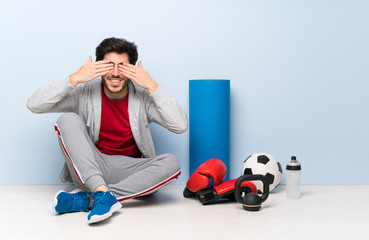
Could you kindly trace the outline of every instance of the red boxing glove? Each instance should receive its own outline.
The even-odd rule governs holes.
[[[197,170],[193,173],[187,182],[186,187],[183,192],[184,197],[189,198],[187,197],[193,196],[199,191],[208,187],[211,178],[214,185],[218,185],[226,177],[227,171],[225,164],[220,160],[216,158],[213,158],[208,160],[199,166]]]
[[[221,183],[221,184],[202,190],[197,193],[198,198],[204,205],[216,200],[223,198],[233,198],[234,196],[235,184],[237,180],[238,179],[233,179]],[[243,192],[247,193],[254,192],[252,193],[257,193],[257,189],[254,183],[250,181],[244,181],[241,185],[242,188],[244,188]]]

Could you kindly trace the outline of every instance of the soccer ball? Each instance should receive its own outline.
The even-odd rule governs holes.
[[[269,188],[270,192],[278,186],[282,178],[282,169],[281,165],[276,158],[269,154],[265,153],[256,153],[251,155],[244,161],[241,175],[248,175],[259,174],[264,175],[269,183]],[[257,188],[258,192],[262,193],[263,187],[263,183],[260,181],[253,181]]]

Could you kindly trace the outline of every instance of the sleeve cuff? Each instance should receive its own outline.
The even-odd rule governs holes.
[[[155,92],[150,95],[150,96],[154,101],[156,104],[160,105],[164,103],[166,101],[167,97],[167,96],[164,90],[159,86],[155,91]]]

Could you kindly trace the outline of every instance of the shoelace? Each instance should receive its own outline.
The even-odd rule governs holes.
[[[93,201],[93,207],[98,204],[101,203],[105,205],[105,199],[108,193],[109,195],[109,192],[108,192],[98,191],[93,193],[94,200]]]
[[[83,211],[88,212],[89,208],[90,201],[89,197],[90,193],[85,193],[87,194],[80,194],[72,195],[73,200],[72,209],[74,211]]]

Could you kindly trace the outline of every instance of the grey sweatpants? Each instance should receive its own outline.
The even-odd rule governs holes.
[[[114,193],[119,201],[149,194],[156,191],[168,183],[177,179],[180,174],[180,167],[176,157],[170,154],[165,154],[150,158],[135,158],[119,155],[109,155],[101,153],[95,146],[88,134],[84,123],[80,116],[74,113],[64,113],[58,120],[55,126],[58,136],[60,146],[73,182],[80,188],[85,191],[93,191],[97,186],[105,185]]]

